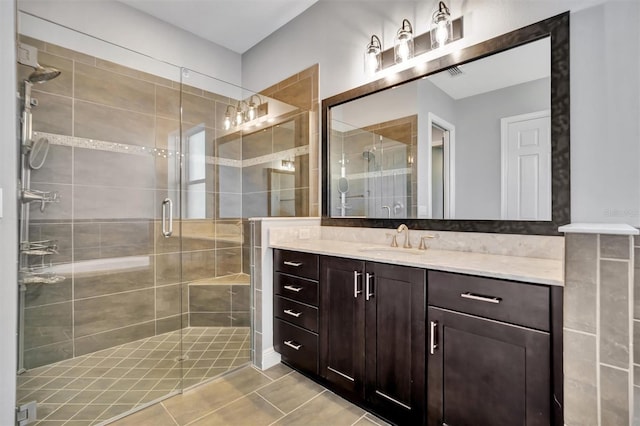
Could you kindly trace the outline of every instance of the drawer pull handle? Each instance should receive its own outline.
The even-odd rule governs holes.
[[[438,322],[436,321],[431,321],[430,324],[430,355],[434,355],[438,347],[437,340],[437,328]]]
[[[284,261],[284,265],[296,267],[302,266],[301,265],[304,263],[300,262]]]
[[[287,309],[283,311],[284,313],[294,317],[297,318],[301,316],[302,314],[302,312],[295,312],[289,309]]]
[[[297,345],[290,340],[288,341],[284,341],[283,343],[288,346],[292,348],[297,351],[303,346],[299,344]]]
[[[301,291],[302,289],[303,291],[303,287],[296,287],[289,285],[285,285],[284,288],[288,290],[296,292],[296,293]]]
[[[485,296],[478,295],[468,292],[464,293],[461,293],[460,297],[464,298],[479,301],[491,303],[495,304],[499,304],[501,302],[501,298],[497,297]]]
[[[355,271],[354,272],[354,298],[357,298],[359,293],[360,295],[362,292],[363,291],[359,289],[359,279],[358,279],[362,274],[361,272]]]

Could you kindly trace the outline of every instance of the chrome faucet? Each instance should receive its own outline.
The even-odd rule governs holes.
[[[406,231],[404,244],[402,248],[412,248],[411,243],[410,245],[409,229],[405,224],[401,224],[397,229],[397,233],[401,233],[404,231]]]
[[[429,248],[428,247],[425,241],[427,239],[435,239],[439,238],[439,235],[433,235],[429,234],[420,237],[420,241],[419,250],[426,250]]]
[[[391,216],[391,207],[387,205],[385,205],[380,208],[385,209],[387,210],[387,218],[390,218]]]
[[[40,210],[43,213],[45,209],[47,203],[55,203],[59,202],[59,195],[57,191],[47,192],[30,189],[22,190],[21,199],[23,203],[37,202],[41,203]]]

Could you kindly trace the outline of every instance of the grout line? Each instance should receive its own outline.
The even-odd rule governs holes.
[[[164,406],[165,401],[168,401],[168,399],[166,400],[159,403],[161,404],[159,404],[164,411],[171,419],[175,424],[176,426],[180,426],[178,422],[168,409],[167,409],[165,405]]]
[[[255,391],[250,394],[254,394],[265,401],[270,405],[272,406],[284,415],[288,414],[286,413],[275,405],[270,401],[256,391]]]
[[[211,411],[207,412],[201,416],[185,424],[184,426],[187,426],[199,421],[208,416],[226,407],[231,405],[236,402],[242,399],[247,397],[249,394],[244,394],[239,397],[226,403],[219,407]]]
[[[353,422],[351,425],[352,426],[353,426],[359,422],[360,421],[364,419],[365,419],[366,413],[365,411],[365,414],[364,414]]]
[[[600,260],[616,262],[630,262],[631,259],[610,258],[605,257],[600,257]]]
[[[600,365],[601,366],[607,367],[613,369],[620,371],[629,372],[629,369],[627,368],[620,367],[616,366],[606,363],[601,362]]]
[[[367,413],[365,414],[365,418],[370,421],[379,426],[383,426],[383,424],[387,424],[386,422],[381,424],[380,419],[379,419],[372,414],[371,413]],[[368,414],[369,416],[370,417],[366,417]]]
[[[597,332],[595,333],[587,332],[570,328],[566,327],[563,327],[563,330],[575,333],[589,336],[598,338],[597,337]]]
[[[288,413],[287,416],[289,416],[290,415],[304,406],[308,404],[315,399],[326,392],[329,392],[325,389],[322,389],[324,390],[320,392],[316,395],[307,401],[301,404],[297,407]],[[269,426],[273,425],[281,419],[279,419],[274,422],[272,422]]]

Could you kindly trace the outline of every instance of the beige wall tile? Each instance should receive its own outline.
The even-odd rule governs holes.
[[[79,356],[115,346],[153,336],[155,332],[155,321],[149,321],[142,323],[136,323],[130,321],[125,323],[130,325],[120,328],[86,336],[76,338],[74,341],[75,347],[75,356]]]
[[[38,106],[32,109],[33,119],[33,130],[37,132],[43,132],[67,135],[72,135],[72,101],[70,98],[49,94],[43,92],[33,91],[33,95],[38,101]],[[35,134],[33,138],[39,138]]]
[[[600,361],[607,364],[623,368],[629,368],[629,340],[630,336],[629,321],[629,285],[628,262],[601,260],[600,267]]]
[[[629,424],[629,416],[631,407],[629,405],[629,372],[612,368],[605,366],[600,366],[600,378],[601,388],[600,392],[601,398],[601,425],[625,425]]]
[[[565,400],[564,421],[567,426],[577,426],[598,425],[597,394],[596,336],[564,330],[564,394]]]
[[[74,94],[77,99],[94,102],[99,104],[142,113],[153,114],[155,109],[155,93],[153,84],[102,69],[82,64],[76,63],[74,79]]]
[[[95,65],[95,57],[88,55],[50,43],[46,42],[46,51],[52,54],[66,58],[71,59],[75,61],[90,65]]]
[[[77,100],[74,106],[74,136],[105,141],[153,147],[155,143],[154,124],[155,118],[151,115],[143,114]]]
[[[139,323],[150,321],[154,319],[154,289],[145,289],[130,292],[79,300],[75,302],[74,324],[76,337],[86,336]]]

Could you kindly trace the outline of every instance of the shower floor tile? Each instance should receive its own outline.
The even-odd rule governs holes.
[[[18,404],[34,401],[38,402],[38,422],[34,425],[85,426],[102,424],[114,417],[141,406],[202,383],[210,381],[227,372],[250,362],[250,329],[246,327],[193,327],[159,335],[27,371],[18,376]]]

